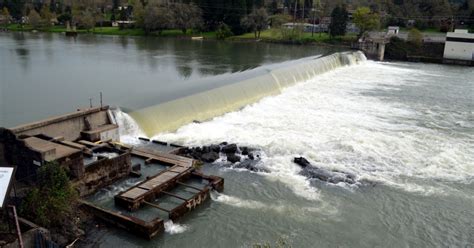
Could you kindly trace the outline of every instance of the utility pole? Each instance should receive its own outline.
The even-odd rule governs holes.
[[[22,238],[21,231],[18,219],[17,210],[16,212],[16,207],[13,205],[8,206],[11,208],[12,208],[14,220],[15,220],[16,230],[18,238],[19,244],[19,248],[24,248],[23,240]]]
[[[313,14],[312,29],[312,38],[314,36],[314,32],[315,20],[315,12],[316,12],[315,8],[312,8],[311,10]]]

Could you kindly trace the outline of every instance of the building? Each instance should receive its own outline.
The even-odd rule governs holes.
[[[453,32],[449,32],[447,33],[445,46],[443,59],[445,63],[466,64],[472,65],[474,60],[474,33],[469,33],[468,30],[461,29],[457,29]]]
[[[397,26],[389,26],[388,28],[387,35],[392,35],[397,36],[399,33],[400,28]]]

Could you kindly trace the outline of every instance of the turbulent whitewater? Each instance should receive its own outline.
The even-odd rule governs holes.
[[[184,125],[176,131],[159,133],[152,138],[192,146],[200,146],[219,143],[225,141],[259,149],[262,155],[261,166],[266,169],[264,173],[230,169],[217,163],[204,168],[226,177],[226,190],[223,194],[214,196],[215,207],[222,210],[218,219],[230,223],[231,233],[245,234],[239,231],[241,227],[270,236],[274,233],[289,235],[292,243],[299,247],[329,246],[358,247],[386,246],[395,247],[440,247],[448,246],[463,247],[474,242],[474,213],[471,208],[474,204],[474,71],[462,67],[365,61],[342,67],[302,80],[297,84],[279,90],[280,94],[271,95],[235,111],[221,115],[204,122]],[[329,170],[346,171],[374,184],[369,186],[340,184],[332,185],[309,179],[300,174],[301,168],[291,161],[295,156],[305,156],[315,166]],[[215,241],[221,235],[227,235],[220,244],[240,243],[224,230],[216,233]],[[262,228],[255,223],[265,223]]]

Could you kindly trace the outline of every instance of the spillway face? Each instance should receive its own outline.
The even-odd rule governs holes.
[[[362,52],[357,52],[351,52],[337,53],[322,57],[309,60],[283,68],[275,69],[266,74],[192,95],[135,111],[129,113],[146,135],[151,136],[163,132],[176,130],[181,126],[196,121],[203,121],[233,111],[237,110],[249,104],[254,103],[267,96],[275,95],[281,93],[282,89],[310,79],[316,76],[343,66],[349,66],[367,60]]]

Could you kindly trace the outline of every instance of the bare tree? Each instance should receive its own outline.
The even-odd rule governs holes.
[[[203,22],[202,17],[202,12],[199,7],[192,3],[188,4],[180,3],[176,3],[170,6],[173,10],[174,22],[174,27],[181,29],[184,34],[188,31],[186,30],[192,28],[197,28],[201,27]]]
[[[165,29],[170,27],[173,22],[173,14],[166,8],[158,5],[148,4],[145,9],[144,22],[145,33],[146,32],[148,33],[154,31],[158,31],[159,35]]]
[[[41,16],[33,9],[31,9],[29,14],[28,17],[28,21],[31,26],[35,29],[37,29],[41,27]]]
[[[241,19],[241,25],[253,31],[256,39],[260,38],[261,31],[267,27],[268,25],[268,15],[265,9],[263,8],[259,8],[261,9],[255,9],[248,15]]]

